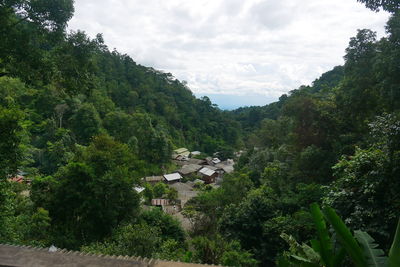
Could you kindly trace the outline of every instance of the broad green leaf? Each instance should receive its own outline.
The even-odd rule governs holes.
[[[290,267],[291,265],[291,264],[287,258],[283,256],[282,256],[280,257],[279,258],[277,264],[278,267]]]
[[[400,266],[400,218],[399,220],[394,238],[389,254],[389,266],[392,267],[396,267]]]
[[[320,254],[321,252],[321,246],[319,241],[315,239],[312,239],[310,242],[312,247],[314,250],[315,251]]]
[[[305,267],[319,267],[321,266],[317,263],[310,262],[309,260],[299,256],[293,255],[291,255],[291,259],[293,260],[293,266],[300,267],[298,266]]]
[[[333,266],[333,250],[331,240],[329,236],[329,233],[326,227],[326,225],[323,214],[320,209],[318,204],[317,203],[313,203],[310,208],[311,212],[317,232],[319,240],[320,250],[321,259],[326,266],[328,267]]]
[[[324,209],[324,213],[327,219],[334,229],[341,244],[347,252],[353,261],[355,265],[359,267],[363,267],[367,266],[364,257],[362,250],[348,228],[332,208],[326,207]]]
[[[333,260],[333,266],[336,267],[341,267],[344,265],[342,264],[344,259],[346,255],[346,252],[344,248],[340,248],[335,256]]]
[[[387,257],[385,257],[384,251],[378,248],[378,244],[376,244],[374,239],[367,233],[359,230],[357,230],[353,233],[355,237],[362,247],[366,261],[367,261],[367,266],[372,266],[377,267],[386,266],[387,262]]]

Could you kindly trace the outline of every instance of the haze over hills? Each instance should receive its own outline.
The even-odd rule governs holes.
[[[205,0],[188,2],[183,0],[155,1],[139,1],[86,0],[75,2],[75,13],[68,26],[71,30],[83,30],[93,39],[97,33],[102,33],[106,44],[112,49],[116,48],[119,52],[131,56],[137,63],[171,73],[181,81],[185,81],[196,96],[208,95],[219,107],[231,109],[241,106],[264,105],[277,100],[282,95],[302,85],[308,85],[322,74],[337,65],[344,65],[343,54],[350,38],[356,34],[357,29],[367,28],[377,32],[379,38],[385,35],[384,25],[390,15],[386,12],[371,12],[357,1],[339,0],[309,0],[299,1],[285,0],[277,1],[243,0]],[[225,106],[227,102],[237,102],[234,106]],[[244,96],[241,103],[236,95]]]

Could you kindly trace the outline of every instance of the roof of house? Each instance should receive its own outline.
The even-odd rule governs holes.
[[[199,151],[193,151],[192,150],[191,155],[201,155],[201,152]]]
[[[180,154],[175,157],[176,160],[184,161],[188,161],[189,159],[189,155],[184,155],[185,153],[181,154]]]
[[[15,182],[19,183],[23,183],[24,181],[24,177],[20,175],[19,175],[9,178],[9,180]]]
[[[208,168],[209,167],[205,167],[203,168],[199,171],[199,172],[204,175],[209,176],[211,176],[215,174],[216,173],[215,171]]]
[[[217,164],[221,162],[221,160],[217,158],[213,158],[212,161],[214,164]]]
[[[164,177],[162,176],[149,176],[144,178],[146,182],[159,182],[164,180]]]
[[[143,187],[134,187],[134,190],[138,193],[140,193],[144,191],[146,189]]]
[[[171,173],[173,174],[168,174],[164,175],[164,178],[168,181],[172,181],[182,179],[182,176],[178,173]]]
[[[206,161],[201,159],[190,158],[189,161],[190,164],[196,164],[200,165],[206,163]]]
[[[182,167],[178,172],[183,175],[185,175],[196,172],[202,168],[203,166],[196,164],[190,164],[186,165],[182,166]]]
[[[210,169],[214,171],[216,171],[222,168],[220,168],[220,167],[208,165],[206,165],[203,167]]]
[[[180,149],[176,149],[173,151],[177,154],[181,154],[187,152],[189,152],[190,153],[187,148],[178,148]]]
[[[225,172],[228,173],[230,173],[234,171],[234,167],[232,162],[228,161],[224,161],[224,162],[219,163],[214,166],[221,169]]]
[[[226,165],[222,167],[222,168],[225,173],[232,173],[234,171],[234,167],[231,165]]]

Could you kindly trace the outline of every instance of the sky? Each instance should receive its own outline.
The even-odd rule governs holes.
[[[83,30],[93,38],[100,32],[110,50],[115,49],[130,56],[139,64],[172,73],[177,79],[187,82],[189,87],[197,97],[206,95],[222,109],[232,109],[240,106],[263,105],[276,101],[283,94],[304,85],[308,85],[322,74],[337,65],[343,64],[343,57],[350,38],[356,35],[358,29],[367,28],[376,31],[379,38],[385,35],[384,27],[389,15],[384,12],[374,13],[355,0],[177,0],[75,0],[75,14],[69,24],[69,30]]]

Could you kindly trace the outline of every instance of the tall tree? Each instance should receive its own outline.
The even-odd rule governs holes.
[[[396,0],[357,0],[357,1],[365,4],[367,8],[368,8],[374,11],[378,11],[381,9],[382,9],[389,12],[394,13],[400,10],[400,1]]]

